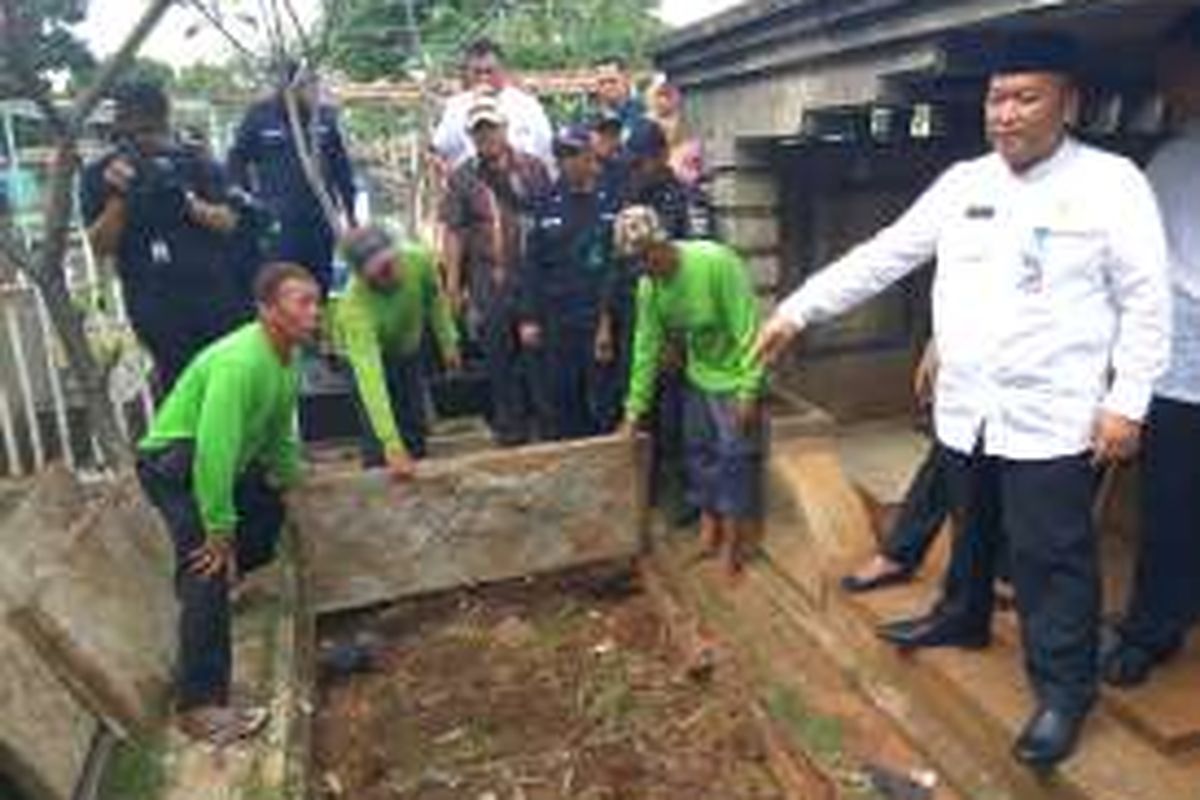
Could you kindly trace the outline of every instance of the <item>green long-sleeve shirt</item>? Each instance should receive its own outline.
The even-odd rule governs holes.
[[[751,355],[759,327],[760,313],[743,260],[731,248],[711,241],[696,240],[676,242],[680,258],[677,271],[667,280],[643,276],[637,287],[636,322],[630,383],[626,404],[627,418],[645,416],[651,406],[663,342],[668,333],[681,335],[686,347],[686,376],[689,384],[700,391],[746,399],[758,398],[764,389],[764,370]]]
[[[227,535],[233,532],[238,518],[234,500],[235,481],[251,463],[262,463],[283,486],[294,483],[301,475],[300,449],[295,420],[300,377],[294,360],[284,364],[259,323],[248,323],[205,348],[186,368],[165,400],[138,448],[149,453],[181,440],[194,443],[193,489],[203,523],[208,534]]]
[[[399,247],[398,257],[401,264],[397,285],[389,293],[374,289],[356,276],[351,281],[344,296],[338,300],[334,316],[334,326],[339,347],[350,363],[375,435],[387,451],[404,451],[393,413],[392,400],[388,394],[383,363],[386,357],[411,358],[418,354],[426,325],[431,327],[442,358],[458,352],[458,333],[448,303],[441,292],[432,252],[425,246],[413,244]]]

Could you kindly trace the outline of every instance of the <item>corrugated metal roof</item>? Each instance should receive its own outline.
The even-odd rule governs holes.
[[[1129,30],[1125,23],[1134,18],[1152,23],[1191,6],[1193,0],[752,0],[720,15],[672,33],[663,39],[656,52],[658,65],[684,86],[747,78],[781,69],[793,69],[808,63],[848,57],[857,52],[934,42],[952,32],[1025,25],[1069,24],[1071,20],[1087,17],[1111,22],[1114,11],[1125,14],[1115,33]],[[1136,5],[1137,15],[1128,13]]]

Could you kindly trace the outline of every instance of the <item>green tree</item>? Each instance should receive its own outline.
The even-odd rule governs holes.
[[[130,65],[122,77],[122,82],[144,81],[154,83],[159,85],[169,92],[176,87],[176,72],[170,64],[153,59],[144,57],[135,59]]]
[[[96,60],[83,42],[69,28],[83,19],[85,3],[75,0],[26,0],[22,3],[23,19],[36,19],[38,24],[25,27],[22,33],[30,38],[28,51],[31,55],[28,67],[39,74],[67,71],[72,77],[72,82],[84,81],[95,70]],[[0,97],[21,94],[20,82],[12,70],[0,70]],[[3,10],[0,8],[0,26],[8,26]]]
[[[329,62],[359,80],[398,77],[418,67],[432,67],[441,73],[453,70],[464,44],[484,34],[500,43],[508,53],[510,65],[519,69],[584,67],[605,54],[620,53],[634,63],[647,63],[653,41],[664,28],[645,0],[417,0],[412,0],[411,13],[405,2],[394,0],[348,0],[332,4],[325,31]]]
[[[245,66],[232,63],[217,65],[200,63],[180,68],[176,74],[175,87],[178,93],[185,96],[221,99],[239,96],[246,93],[255,87],[249,76],[250,72]]]

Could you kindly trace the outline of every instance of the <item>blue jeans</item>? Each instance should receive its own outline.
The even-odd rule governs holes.
[[[179,658],[176,680],[176,705],[182,711],[205,705],[227,704],[232,671],[231,625],[227,576],[200,577],[187,569],[191,554],[205,543],[206,534],[192,488],[193,444],[182,440],[156,452],[138,454],[137,473],[144,492],[163,517],[173,545],[176,562],[175,580],[180,609],[178,626]],[[246,574],[273,561],[285,512],[279,492],[267,484],[264,473],[253,468],[237,478],[234,491],[239,520],[233,536],[238,570]]]
[[[767,439],[765,418],[750,431],[739,430],[736,412],[737,401],[733,397],[713,395],[690,387],[684,393],[684,430],[689,499],[701,511],[737,521],[761,520],[763,514],[766,443]]]

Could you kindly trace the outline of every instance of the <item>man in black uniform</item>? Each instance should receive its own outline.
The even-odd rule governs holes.
[[[607,351],[596,341],[603,286],[614,263],[612,228],[617,209],[616,199],[610,196],[600,182],[600,170],[585,127],[566,128],[555,138],[554,149],[560,176],[552,191],[538,205],[534,214],[527,251],[520,279],[520,316],[522,323],[535,327],[546,375],[540,384],[544,397],[540,397],[545,427],[554,438],[563,439],[593,436],[610,429],[600,417],[598,383],[611,361],[611,343]]]
[[[159,86],[139,81],[121,87],[116,94],[115,147],[82,171],[79,201],[90,242],[98,257],[114,256],[127,310],[135,332],[154,360],[159,392],[166,393],[187,363],[204,346],[235,327],[245,309],[239,298],[232,266],[226,261],[229,239],[239,220],[226,201],[226,186],[221,168],[194,148],[176,146],[169,125],[170,102]]]
[[[619,198],[623,196],[628,179],[629,166],[624,146],[622,121],[619,116],[610,111],[603,111],[591,120],[591,146],[600,168],[600,186],[613,197]]]
[[[319,88],[315,77],[294,63],[285,69],[287,81],[273,96],[250,107],[239,128],[228,158],[228,168],[233,181],[251,191],[272,213],[279,226],[276,240],[266,259],[301,264],[310,270],[326,295],[332,284],[332,261],[335,233],[308,181],[294,141],[286,107],[285,93],[294,80],[302,127],[307,130],[314,125],[317,146],[314,153],[328,192],[344,216],[349,227],[355,227],[354,204],[355,190],[352,166],[344,144],[335,109],[319,104]]]

